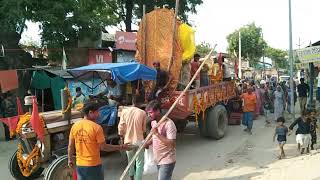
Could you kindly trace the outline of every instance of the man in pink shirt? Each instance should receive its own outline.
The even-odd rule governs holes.
[[[159,102],[155,101],[155,100],[150,102],[146,108],[146,112],[152,121],[151,123],[153,135],[151,140],[147,143],[146,148],[151,144],[153,145],[153,151],[155,159],[158,169],[158,180],[171,180],[176,161],[176,135],[177,131],[176,127],[174,123],[171,119],[167,118],[164,122],[159,125],[158,123],[161,118],[161,111]]]
[[[136,107],[128,107],[130,108],[123,109],[121,113],[120,120],[118,127],[118,131],[120,136],[121,141],[125,144],[130,144],[134,145],[138,147],[143,143],[145,137],[146,129],[146,121],[147,117],[146,112]],[[144,154],[145,153],[141,152],[135,162],[135,168],[134,166],[130,167],[129,171],[129,175],[132,180],[140,180],[142,179],[144,163]],[[138,148],[134,148],[133,150],[127,152],[128,161],[130,162],[132,158],[135,154]]]
[[[194,57],[193,61],[191,63],[191,78],[193,77],[196,72],[199,69],[200,65],[200,61],[199,63],[200,56],[199,54],[195,54]],[[194,87],[195,89],[200,88],[200,74],[199,72],[195,79],[193,83],[194,85]]]

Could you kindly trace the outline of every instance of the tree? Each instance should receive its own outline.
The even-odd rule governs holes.
[[[204,42],[200,43],[200,44],[196,46],[196,52],[202,57],[206,56],[212,49],[211,45],[210,44],[206,42]]]
[[[124,22],[126,29],[127,32],[132,31],[132,24],[138,24],[136,20],[141,19],[143,11],[143,6],[145,3],[146,7],[146,13],[150,12],[151,11],[156,7],[162,7],[166,5],[170,8],[174,8],[175,6],[175,1],[173,0],[110,0],[106,3],[111,7],[113,7],[113,11],[118,17],[123,22]],[[179,17],[180,17],[182,21],[187,22],[188,18],[188,14],[197,12],[196,9],[197,5],[201,5],[203,2],[203,0],[180,0],[179,11]]]
[[[269,57],[273,62],[274,60],[275,66],[278,70],[279,68],[283,69],[287,69],[289,68],[289,64],[287,59],[287,55],[288,55],[287,51],[283,51],[283,50],[270,47],[267,47],[266,50],[266,57]]]
[[[21,38],[21,35],[25,28],[25,22],[32,13],[31,9],[26,7],[27,3],[27,0],[0,0],[0,25],[1,29],[0,34],[0,46],[3,46],[5,50],[5,57],[1,57],[0,68],[3,69],[8,69],[22,67],[24,66],[25,62],[27,62],[31,59],[31,55],[22,50],[19,46],[19,42]]]
[[[237,30],[236,30],[227,36],[227,40],[229,45],[228,48],[229,53],[232,54],[237,53],[237,57],[238,56],[239,48],[239,30],[241,33],[241,54],[243,58],[248,59],[250,64],[252,65],[256,65],[258,63],[264,52],[264,48],[267,47],[267,43],[263,40],[261,35],[262,33],[262,28],[255,25],[255,23],[251,23],[251,24],[246,25]]]
[[[28,20],[41,23],[40,27],[42,31],[42,44],[47,46],[50,49],[60,49],[53,54],[58,54],[57,58],[61,59],[61,49],[63,46],[68,47],[77,47],[78,41],[85,37],[94,40],[92,41],[99,39],[101,32],[106,26],[115,25],[120,22],[117,16],[113,14],[113,9],[107,4],[109,0],[60,0],[54,1],[32,0],[0,0],[0,17],[1,15],[0,23],[2,30],[0,34],[0,43],[5,45],[5,48],[17,49],[19,48],[18,44],[21,38],[21,34],[26,26],[25,23]],[[8,56],[14,55],[16,54],[8,54]]]

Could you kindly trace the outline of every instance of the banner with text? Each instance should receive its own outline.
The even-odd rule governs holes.
[[[320,62],[320,46],[312,46],[314,47],[310,47],[302,49],[296,50],[297,56],[298,56],[301,63],[309,63]]]

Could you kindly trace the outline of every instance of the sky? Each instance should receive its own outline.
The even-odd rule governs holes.
[[[196,31],[195,35],[197,44],[206,41],[212,45],[217,44],[217,50],[220,52],[225,52],[228,45],[226,39],[227,35],[247,24],[254,22],[262,28],[265,41],[272,47],[282,49],[284,50],[289,49],[288,4],[288,0],[202,0],[205,2],[202,5],[197,7],[198,14],[188,16]],[[315,42],[320,40],[320,27],[318,11],[320,6],[320,0],[292,0],[292,12],[293,34],[293,48],[295,49],[299,48],[298,44],[300,39],[301,48],[309,45],[310,41]],[[27,41],[31,39],[36,42],[40,42],[40,40],[38,24],[27,22],[28,28],[22,35],[22,41]]]

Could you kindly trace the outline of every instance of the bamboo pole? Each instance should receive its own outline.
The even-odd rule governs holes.
[[[147,46],[146,42],[147,44],[146,38],[147,40],[146,36],[147,38],[147,34],[146,30],[147,32],[147,26],[146,28],[147,23],[146,10],[146,5],[143,5],[143,19],[142,17],[143,21],[143,28],[144,30],[143,37],[144,35],[143,39],[145,43],[144,42],[143,50],[143,54],[144,64],[147,65],[146,62],[146,50]]]
[[[183,90],[175,101],[167,112],[160,120],[157,125],[157,127],[167,120],[167,118],[174,108],[179,101],[187,91],[189,89],[196,77],[200,72],[205,63],[210,57],[214,51],[216,44],[214,47],[206,57],[190,81],[185,89]],[[144,143],[139,147],[136,153],[128,164],[127,166],[120,177],[120,180],[123,180],[128,172],[128,171],[130,167],[138,156],[144,147],[147,141],[149,141],[153,134],[152,131],[151,131],[146,138]]]
[[[178,15],[179,9],[179,0],[176,0],[175,11],[174,17],[173,20],[173,29],[172,42],[171,57],[167,68],[167,72],[170,73],[171,65],[172,67],[174,57],[175,45],[175,36],[177,27],[176,26],[176,20]]]

